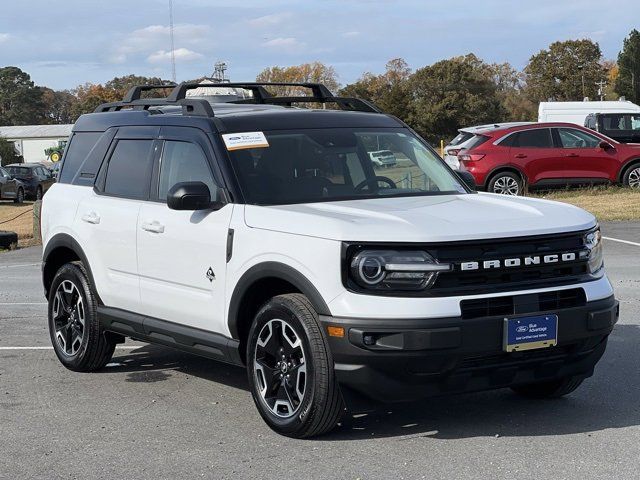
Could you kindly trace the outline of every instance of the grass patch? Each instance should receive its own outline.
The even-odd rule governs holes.
[[[1,201],[0,204],[0,230],[11,231],[18,233],[18,242],[19,246],[27,246],[33,244],[33,216],[32,211],[33,207],[33,203],[29,202],[21,204],[16,204],[12,202]]]
[[[640,220],[640,190],[620,187],[594,187],[585,189],[576,189],[560,190],[533,194],[532,196],[541,198],[569,203],[589,211],[602,221]]]

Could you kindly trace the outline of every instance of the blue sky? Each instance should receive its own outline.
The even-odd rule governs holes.
[[[283,66],[318,60],[334,66],[343,85],[355,80],[365,71],[381,72],[388,58],[403,57],[415,69],[441,59],[472,52],[489,62],[509,62],[521,69],[532,54],[558,40],[589,38],[599,43],[606,58],[616,58],[623,39],[632,28],[640,28],[640,9],[636,0],[599,1],[589,0],[436,1],[398,0],[274,0],[254,1],[174,0],[175,43],[178,81],[212,73],[214,61],[223,60],[229,64],[228,73],[232,80],[251,80],[265,67],[275,65]],[[84,82],[103,82],[114,77],[131,73],[171,78],[168,0],[15,0],[3,2],[0,20],[0,66],[15,65],[31,74],[36,83],[58,89],[72,88]]]

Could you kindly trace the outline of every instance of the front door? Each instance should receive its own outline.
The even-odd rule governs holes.
[[[564,176],[569,179],[615,180],[619,166],[616,149],[604,149],[599,146],[602,141],[599,137],[575,128],[565,127],[567,128],[557,128],[557,140],[562,149],[565,172]]]
[[[226,246],[233,205],[229,203],[220,210],[178,211],[169,209],[166,204],[167,191],[178,182],[199,181],[206,183],[214,199],[219,184],[213,175],[214,156],[207,138],[196,129],[176,127],[162,129],[162,152],[158,167],[158,179],[153,188],[152,196],[156,196],[155,201],[145,202],[141,208],[138,223],[138,261],[140,281],[141,300],[148,316],[206,330],[221,332],[226,328],[224,306],[225,302]]]

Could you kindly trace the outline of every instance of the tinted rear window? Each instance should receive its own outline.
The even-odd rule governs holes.
[[[136,199],[142,199],[147,198],[152,167],[152,158],[151,151],[153,140],[119,140],[108,163],[104,191],[108,194]]]
[[[11,176],[29,176],[31,173],[31,169],[26,167],[7,167],[7,170]]]
[[[103,133],[101,132],[81,132],[74,134],[68,147],[65,155],[59,176],[58,182],[63,183],[71,183],[79,169],[96,143]]]
[[[469,141],[465,146],[466,149],[470,149],[475,148],[483,144],[488,141],[490,137],[483,135],[475,135],[473,139],[469,140]]]
[[[460,132],[449,144],[449,146],[456,146],[466,141],[471,138],[474,134],[467,132]]]
[[[533,129],[519,132],[513,146],[524,148],[548,148],[552,146],[550,129]]]

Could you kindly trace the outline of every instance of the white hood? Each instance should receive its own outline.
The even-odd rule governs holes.
[[[574,231],[587,229],[597,224],[594,216],[578,207],[546,200],[480,193],[474,194],[372,199],[276,206],[261,206],[247,205],[245,209],[245,221],[249,227],[343,241],[436,242],[537,235]]]

